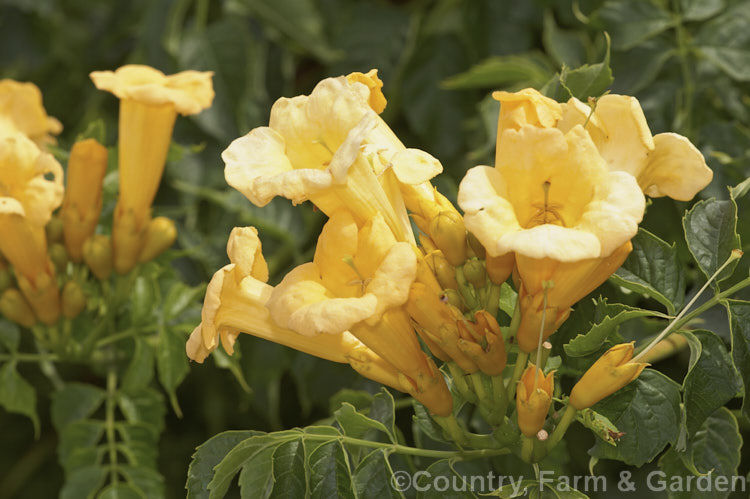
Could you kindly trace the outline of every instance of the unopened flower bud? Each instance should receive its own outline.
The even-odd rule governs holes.
[[[0,297],[0,313],[10,320],[28,328],[32,327],[36,322],[36,318],[31,308],[19,290],[14,288],[11,288],[4,291]]]
[[[65,317],[69,319],[73,319],[79,315],[83,311],[86,306],[86,298],[79,284],[74,281],[70,281],[65,284],[62,293],[62,312]]]
[[[480,289],[484,287],[486,283],[486,272],[483,263],[475,257],[473,257],[466,261],[464,265],[464,275],[466,278],[476,289]]]
[[[515,263],[515,253],[511,252],[501,256],[494,257],[488,254],[486,256],[486,269],[491,281],[495,284],[500,285],[504,283],[512,273]]]
[[[53,216],[49,221],[45,227],[47,243],[50,244],[61,242],[63,237],[63,223],[61,219],[55,216]]]
[[[139,262],[146,262],[154,259],[172,246],[176,240],[177,232],[174,222],[170,219],[162,216],[163,217],[157,217],[151,220],[146,230],[145,241],[139,257]]]
[[[519,381],[516,395],[518,423],[519,428],[524,435],[530,438],[536,436],[544,424],[551,404],[554,388],[553,371],[545,377],[542,371],[531,363],[523,373]]]
[[[466,231],[463,220],[459,213],[455,211],[445,210],[440,212],[437,216],[433,218],[430,224],[430,236],[437,246],[443,253],[448,262],[455,267],[463,264],[467,257],[466,238]]]
[[[439,283],[443,289],[450,289],[457,290],[458,286],[455,274],[455,269],[446,259],[441,251],[437,250],[426,255],[425,260],[433,272]]]
[[[54,243],[49,246],[48,253],[57,273],[60,274],[64,274],[66,270],[68,262],[68,254],[65,248],[62,244],[58,243]]]
[[[465,308],[463,301],[460,294],[457,290],[453,289],[443,289],[441,296],[441,300],[455,307],[463,312]]]
[[[111,274],[113,262],[112,249],[109,237],[104,235],[95,235],[88,238],[83,245],[83,258],[85,262],[90,269],[99,280],[107,280]]]
[[[476,257],[480,259],[485,259],[486,255],[486,251],[484,247],[473,233],[467,231],[467,240],[469,247]]]

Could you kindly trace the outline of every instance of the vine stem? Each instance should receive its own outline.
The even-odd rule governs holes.
[[[117,380],[117,375],[115,369],[109,369],[107,376],[107,395],[105,409],[105,424],[109,458],[110,464],[110,478],[112,483],[118,483],[117,453],[115,427],[115,415]]]
[[[333,438],[329,435],[316,435],[306,434],[303,438],[308,440],[319,441],[328,441],[337,440],[343,444],[359,446],[359,447],[382,448],[400,454],[436,458],[451,458],[459,460],[466,460],[497,456],[511,453],[509,448],[491,449],[465,450],[452,451],[423,449],[403,445],[369,441],[346,436],[338,436]]]
[[[0,354],[0,361],[34,362],[51,361],[56,361],[60,360],[58,354],[42,354],[20,353],[16,353],[12,354]]]

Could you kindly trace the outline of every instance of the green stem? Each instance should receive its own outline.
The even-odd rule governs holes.
[[[513,400],[514,396],[515,396],[516,386],[528,362],[529,354],[521,351],[519,351],[513,373],[511,379],[507,388],[508,400]]]
[[[716,305],[725,298],[750,285],[750,276],[724,291],[717,294],[698,307],[693,311],[687,314],[681,319],[676,321],[677,325],[674,328],[678,329],[682,326],[712,307]]]
[[[137,328],[131,328],[100,339],[95,343],[95,348],[99,348],[108,344],[132,337],[140,335],[141,333],[154,331],[160,326],[156,323],[155,325]]]
[[[495,408],[495,410],[502,419],[503,422],[508,403],[508,396],[503,381],[503,376],[501,375],[491,377],[493,392],[493,397]]]
[[[463,266],[456,267],[456,279],[460,293],[463,298],[467,308],[473,311],[479,309],[479,303],[474,292],[473,286],[468,282],[464,274]]]
[[[484,307],[487,312],[494,317],[498,316],[497,315],[501,293],[501,286],[493,283],[490,283],[486,301]]]
[[[60,361],[58,354],[46,354],[48,353],[40,354],[16,353],[9,354],[0,354],[0,361],[34,362],[51,361]]]
[[[513,317],[511,318],[511,322],[508,328],[508,333],[505,339],[506,342],[515,337],[520,326],[521,318],[520,304],[520,300],[517,299],[514,310]],[[506,345],[506,351],[507,349],[507,343]]]
[[[446,364],[450,372],[455,388],[465,399],[475,405],[478,401],[475,393],[470,389],[465,379],[465,374],[461,368],[453,362],[447,362]]]
[[[548,439],[546,443],[546,447],[549,452],[556,444],[560,442],[572,422],[576,419],[577,409],[569,404],[566,408],[561,419]]]
[[[521,458],[526,462],[530,463],[533,461],[533,457],[534,439],[531,438],[524,435],[520,438],[522,439]]]
[[[115,416],[117,389],[117,373],[112,367],[108,372],[107,377],[107,395],[105,407],[105,424],[108,447],[109,463],[111,467],[110,472],[110,479],[113,484],[118,482],[118,470],[117,463],[118,463],[117,452],[115,422]]]
[[[454,415],[452,414],[446,417],[433,415],[433,420],[440,425],[446,435],[451,440],[461,446],[466,446],[469,442],[463,429],[459,425]]]

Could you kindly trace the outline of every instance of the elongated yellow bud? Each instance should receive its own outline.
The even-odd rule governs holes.
[[[477,289],[481,289],[485,286],[487,273],[483,264],[480,260],[475,257],[468,259],[464,265],[464,275],[469,282]]]
[[[86,240],[83,247],[83,259],[89,268],[99,280],[107,280],[112,272],[113,262],[112,248],[109,236],[95,234]]]
[[[632,358],[634,349],[634,342],[615,345],[603,354],[585,373],[571,391],[570,404],[578,410],[590,407],[602,399],[619,390],[637,378],[643,370],[649,363],[629,362]]]
[[[451,265],[456,266],[462,265],[466,259],[467,255],[466,230],[461,216],[456,211],[444,210],[431,220],[430,225],[430,236],[437,246],[443,253],[445,257]]]
[[[46,237],[47,243],[50,244],[61,242],[63,237],[63,222],[60,218],[56,217],[52,217],[49,221],[45,227]]]
[[[455,274],[455,268],[448,262],[440,249],[429,253],[425,257],[425,261],[432,271],[443,289],[451,289],[456,290],[458,289],[458,285]]]
[[[139,259],[140,262],[146,262],[154,259],[173,245],[177,236],[177,231],[174,223],[171,219],[164,217],[156,217],[150,221],[145,234],[144,243]]]
[[[522,433],[529,438],[535,437],[543,427],[551,404],[554,388],[553,371],[545,377],[542,371],[531,363],[523,373],[519,381],[516,394],[518,425]]]
[[[11,288],[4,291],[0,297],[0,313],[10,320],[25,327],[30,328],[36,324],[36,318],[31,308],[19,290],[14,288]]]
[[[62,303],[62,312],[65,317],[69,319],[73,319],[79,315],[86,307],[86,298],[79,284],[74,281],[69,281],[64,286],[61,299]]]
[[[67,267],[68,261],[68,254],[65,248],[61,243],[55,243],[49,246],[48,252],[51,260],[58,274],[64,274]]]
[[[71,259],[75,262],[80,262],[82,258],[82,250],[85,240],[94,233],[100,217],[102,202],[102,182],[107,169],[108,157],[108,150],[92,138],[75,143],[71,151],[68,165],[67,186],[61,215],[64,225],[65,244]]]

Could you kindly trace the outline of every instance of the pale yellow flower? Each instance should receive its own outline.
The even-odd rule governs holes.
[[[372,90],[358,78],[349,81],[344,76],[322,80],[310,95],[279,99],[272,107],[269,126],[256,128],[243,137],[236,139],[221,156],[226,164],[225,175],[228,183],[240,191],[255,205],[264,206],[275,196],[286,197],[296,204],[309,200],[329,216],[343,208],[350,211],[361,226],[378,212],[399,241],[414,241],[399,186],[403,184],[421,184],[443,170],[441,164],[427,153],[414,149],[407,149],[371,107]]]
[[[119,137],[118,147],[120,187],[113,228],[114,266],[119,273],[126,273],[137,263],[144,240],[145,231],[150,217],[150,209],[161,179],[177,114],[186,115],[195,114],[210,106],[214,96],[210,72],[186,71],[169,76],[149,66],[127,65],[115,71],[94,71],[90,76],[97,88],[111,92],[120,98]]]
[[[574,98],[563,105],[563,116],[556,126],[565,133],[577,125],[586,124],[586,130],[611,170],[627,172],[635,177],[644,193],[652,197],[667,196],[677,200],[688,201],[711,182],[713,174],[699,150],[686,138],[674,133],[663,133],[652,136],[639,102],[635,97],[609,94],[599,98],[592,114],[591,107]]]
[[[313,262],[299,266],[290,272],[275,289],[267,304],[274,321],[303,335],[338,334],[348,330],[402,375],[401,389],[408,392],[423,403],[434,413],[444,415],[451,412],[452,402],[444,382],[434,364],[421,349],[405,307],[411,285],[417,277],[417,257],[410,243],[398,242],[381,216],[377,215],[360,229],[353,216],[346,211],[337,211],[331,218],[321,232]]]
[[[70,152],[68,167],[67,187],[61,215],[64,226],[65,245],[69,256],[75,262],[80,262],[82,258],[82,250],[85,240],[94,233],[99,220],[102,204],[102,182],[107,169],[108,153],[106,148],[93,139],[87,139],[75,143]]]
[[[58,120],[47,115],[42,102],[42,95],[38,87],[32,83],[15,81],[10,79],[2,79],[0,83],[0,137],[18,132],[24,134],[40,146],[49,143],[54,143],[53,135],[59,134],[62,130],[62,125]]]
[[[498,136],[506,129],[518,130],[525,125],[532,125],[542,127],[555,127],[562,114],[561,105],[554,100],[544,96],[535,89],[528,88],[514,93],[503,91],[493,92],[492,97],[501,103],[498,122]]]

